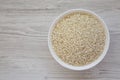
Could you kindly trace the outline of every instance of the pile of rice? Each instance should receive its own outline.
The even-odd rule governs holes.
[[[82,66],[88,64],[89,64],[97,59],[102,53],[104,49],[106,36],[105,34],[105,30],[103,25],[101,21],[96,17],[92,14],[84,12],[79,12],[73,12],[66,15],[63,16],[65,17],[60,18],[54,26],[53,30],[51,34],[51,39],[53,48],[58,57],[63,61],[68,64],[75,66]]]

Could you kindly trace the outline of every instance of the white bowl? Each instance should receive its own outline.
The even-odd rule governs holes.
[[[97,14],[93,12],[88,10],[82,9],[71,9],[73,10],[69,10],[65,12],[56,18],[51,25],[50,30],[49,28],[48,39],[48,46],[51,53],[51,54],[56,61],[61,65],[66,68],[73,70],[85,70],[93,67],[102,61],[106,54],[108,50],[110,41],[110,38],[108,29],[104,21],[97,15],[95,15]],[[103,52],[99,57],[99,58],[92,62],[92,63],[82,66],[73,66],[66,63],[59,58],[56,54],[53,48],[51,47],[53,47],[51,41],[51,33],[55,24],[60,18],[69,13],[74,12],[77,11],[86,12],[92,14],[98,18],[103,24],[106,31],[106,37],[105,46]]]

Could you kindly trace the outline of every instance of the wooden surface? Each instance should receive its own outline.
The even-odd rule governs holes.
[[[0,0],[0,80],[120,80],[120,0]],[[51,23],[55,18],[56,17],[63,12],[70,9],[74,9],[76,8],[80,8],[92,10],[102,17],[107,24],[110,31],[110,35],[111,39],[110,46],[108,53],[102,62],[93,68],[88,70],[82,71],[75,71],[69,70],[60,66],[52,57],[48,49],[47,42],[47,36],[49,28]]]

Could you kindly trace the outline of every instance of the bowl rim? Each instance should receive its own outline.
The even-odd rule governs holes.
[[[94,12],[90,10],[82,9],[72,9],[68,10],[59,15],[52,23],[49,29],[48,36],[48,46],[51,54],[54,59],[61,65],[66,68],[73,70],[86,70],[91,68],[95,66],[102,61],[105,56],[106,55],[109,48],[110,41],[110,37],[108,28],[103,19]],[[59,58],[56,54],[52,46],[51,37],[51,33],[53,29],[55,26],[54,26],[57,21],[62,17],[65,15],[70,14],[68,13],[76,12],[77,11],[86,12],[91,14],[97,17],[101,22],[104,26],[103,26],[106,32],[106,37],[105,44],[103,52],[98,58],[99,59],[97,59],[91,63],[86,65],[80,66],[74,66],[66,63]]]

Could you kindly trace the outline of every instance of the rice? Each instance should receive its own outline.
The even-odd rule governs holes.
[[[75,66],[81,66],[89,64],[96,60],[102,53],[104,49],[106,36],[105,34],[105,30],[101,21],[96,17],[92,14],[84,12],[79,12],[79,11],[77,12],[73,12],[63,16],[64,17],[60,18],[54,26],[53,30],[51,34],[51,39],[53,48],[57,56],[63,61],[68,64]]]

